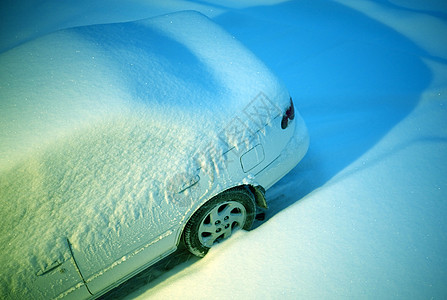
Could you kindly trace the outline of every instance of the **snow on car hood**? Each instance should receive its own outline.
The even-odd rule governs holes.
[[[1,102],[0,119],[0,265],[2,269],[0,293],[3,297],[10,290],[22,290],[27,277],[59,260],[69,257],[69,253],[62,251],[67,236],[76,248],[81,247],[81,243],[103,245],[110,232],[119,232],[122,226],[130,227],[137,218],[151,218],[148,208],[155,199],[166,195],[159,183],[173,174],[197,167],[190,160],[202,145],[214,141],[224,150],[217,137],[228,122],[242,114],[245,107],[261,92],[283,110],[289,104],[286,90],[267,68],[232,37],[199,13],[183,12],[135,22],[87,26],[60,31],[21,45],[0,55],[0,98]]]

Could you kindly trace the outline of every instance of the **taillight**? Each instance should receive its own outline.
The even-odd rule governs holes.
[[[282,129],[286,129],[288,127],[289,123],[289,121],[294,119],[295,115],[294,111],[294,107],[293,102],[291,96],[290,99],[290,104],[285,113],[283,116],[281,123],[281,127]]]

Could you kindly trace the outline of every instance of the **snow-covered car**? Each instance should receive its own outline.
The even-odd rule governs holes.
[[[307,130],[284,85],[252,54],[231,36],[203,15],[195,12],[181,12],[135,22],[85,26],[63,30],[36,39],[1,54],[0,95],[1,102],[0,165],[0,270],[0,299],[95,298],[174,251],[181,242],[196,256],[204,256],[212,245],[229,237],[235,229],[250,229],[258,206],[267,208],[264,192],[297,165],[308,149]]]

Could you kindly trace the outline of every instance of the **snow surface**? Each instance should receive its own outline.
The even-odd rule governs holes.
[[[164,4],[120,1],[103,7],[103,1],[81,3],[74,12],[70,3],[44,2],[61,13],[55,16],[40,6],[38,11],[17,6],[10,7],[12,17],[3,19],[9,29],[2,32],[2,48],[6,49],[55,29],[87,24],[138,19],[166,12],[187,9],[196,9],[209,16],[261,58],[286,84],[308,126],[311,142],[307,156],[292,172],[268,191],[269,209],[266,222],[250,232],[239,232],[230,240],[212,249],[204,259],[178,266],[132,294],[121,296],[130,299],[139,299],[270,298],[363,298],[443,299],[447,297],[447,116],[447,74],[446,45],[447,7],[444,1],[303,0],[286,2],[250,4],[219,4],[215,1],[169,1]]]
[[[71,257],[66,243],[67,237],[75,250],[90,253],[103,253],[103,263],[109,265],[145,242],[149,242],[180,223],[190,207],[179,208],[171,194],[184,183],[176,175],[193,174],[201,167],[220,172],[222,153],[248,138],[238,135],[241,140],[229,139],[227,143],[220,140],[226,126],[246,108],[261,92],[275,103],[278,112],[283,112],[289,103],[288,92],[266,67],[232,37],[199,13],[189,11],[135,22],[106,24],[72,28],[41,37],[7,51],[0,56],[0,97],[1,101],[0,122],[0,206],[2,214],[0,221],[0,263],[2,270],[0,281],[0,294],[3,298],[12,290],[17,297],[26,297],[25,282],[36,275]],[[206,187],[210,197],[216,194],[215,189],[224,189],[243,182],[244,178],[235,183],[220,174],[219,179]],[[94,261],[85,276],[101,270]],[[216,153],[211,156],[200,153],[211,145]],[[254,122],[248,122],[252,133],[259,129]]]

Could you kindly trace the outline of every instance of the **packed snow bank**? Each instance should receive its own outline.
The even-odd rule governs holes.
[[[285,0],[259,0],[255,2],[248,0],[241,1],[235,0],[223,2],[217,0],[209,1],[167,0],[162,1],[156,0],[131,0],[127,1],[113,0],[97,0],[93,1],[87,0],[80,0],[75,2],[65,1],[23,0],[19,2],[13,1],[0,1],[0,52],[8,50],[25,42],[58,30],[80,26],[133,21],[185,10],[192,10],[200,12],[211,18],[223,13],[229,9],[238,8],[244,8],[256,5],[270,5],[287,1]]]
[[[5,297],[11,293],[25,297],[27,281],[32,281],[35,274],[49,269],[54,263],[66,260],[70,255],[66,243],[67,237],[75,250],[105,251],[104,261],[111,263],[121,254],[120,248],[142,242],[125,233],[130,229],[135,233],[149,231],[141,225],[141,218],[148,222],[152,238],[180,221],[183,217],[169,197],[165,181],[174,175],[217,163],[201,156],[191,160],[211,142],[222,153],[234,145],[219,141],[222,130],[235,117],[260,93],[275,101],[279,112],[284,111],[289,103],[289,97],[283,85],[251,54],[229,35],[202,15],[194,12],[185,12],[137,22],[89,26],[60,31],[20,46],[1,55],[0,94],[2,105],[0,120],[0,231],[1,296]],[[113,244],[121,235],[125,236],[125,246]],[[254,133],[260,128],[251,128]]]
[[[23,0],[19,2],[9,1],[1,1],[0,6],[0,53],[26,42],[53,32],[58,30],[88,25],[109,23],[126,22],[138,20],[184,10],[193,10],[201,12],[211,17],[224,11],[220,6],[203,3],[195,3],[190,1],[180,0],[168,0],[161,2],[157,0],[141,1],[137,0],[123,1],[95,0],[97,1],[81,0],[76,2],[64,1]]]

